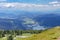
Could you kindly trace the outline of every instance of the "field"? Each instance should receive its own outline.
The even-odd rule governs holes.
[[[39,34],[33,35],[32,37],[24,39],[25,40],[57,40],[60,36],[60,27],[54,27],[56,28],[49,29]]]
[[[43,31],[43,32],[36,34],[25,33],[21,35],[16,35],[16,37],[13,37],[13,40],[60,40],[60,27],[53,27],[55,28],[48,29]],[[0,39],[1,40],[7,40],[8,37],[3,37],[1,38]]]
[[[39,34],[36,34],[31,37],[27,38],[23,38],[20,40],[54,40],[58,40],[58,39],[60,36],[60,27],[54,27],[56,28],[49,29]],[[19,40],[21,39],[17,38],[17,40]],[[59,38],[59,40],[60,40],[60,39]]]

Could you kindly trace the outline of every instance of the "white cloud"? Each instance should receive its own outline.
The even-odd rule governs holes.
[[[49,4],[59,4],[60,2],[56,1],[52,1],[54,2],[49,2]]]
[[[60,2],[56,1],[52,1],[54,2],[49,2],[49,4],[54,6],[55,7],[60,7]]]
[[[15,5],[14,4],[6,3],[8,4],[4,4],[3,7],[7,7],[7,8],[11,7],[15,7]]]
[[[22,3],[0,3],[0,8],[10,8],[11,10],[11,8],[23,10],[32,11],[36,11],[34,10],[39,11],[45,11],[54,10],[58,8],[60,8],[60,4],[54,4],[52,5],[48,4],[50,5],[46,4],[47,5],[39,4],[34,4]],[[56,1],[55,3],[57,3]]]
[[[12,7],[17,8],[29,8],[27,9],[32,8],[43,8],[48,7],[48,5],[44,5],[40,4],[42,5],[33,4],[21,3],[0,3],[0,7],[3,8],[1,7],[5,8],[3,7],[8,8],[14,8]]]

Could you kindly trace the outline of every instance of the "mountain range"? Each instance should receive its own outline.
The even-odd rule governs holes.
[[[52,13],[44,13],[46,14],[39,12],[35,12],[37,13],[33,12],[24,12],[14,13],[16,14],[12,13],[6,13],[2,12],[4,13],[0,12],[0,29],[3,30],[1,29],[6,30],[43,30],[49,28],[55,27],[56,26],[60,26],[60,14]]]

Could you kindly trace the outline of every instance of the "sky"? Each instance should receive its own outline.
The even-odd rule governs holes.
[[[35,11],[46,12],[47,10],[47,12],[51,11],[55,11],[58,10],[56,11],[60,10],[60,0],[0,0],[0,10],[18,10],[31,11]]]

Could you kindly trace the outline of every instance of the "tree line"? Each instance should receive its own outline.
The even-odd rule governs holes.
[[[21,35],[25,33],[36,34],[40,33],[44,30],[0,30],[0,38],[8,36],[8,39],[6,40],[13,40],[13,37],[16,37],[17,35]]]

